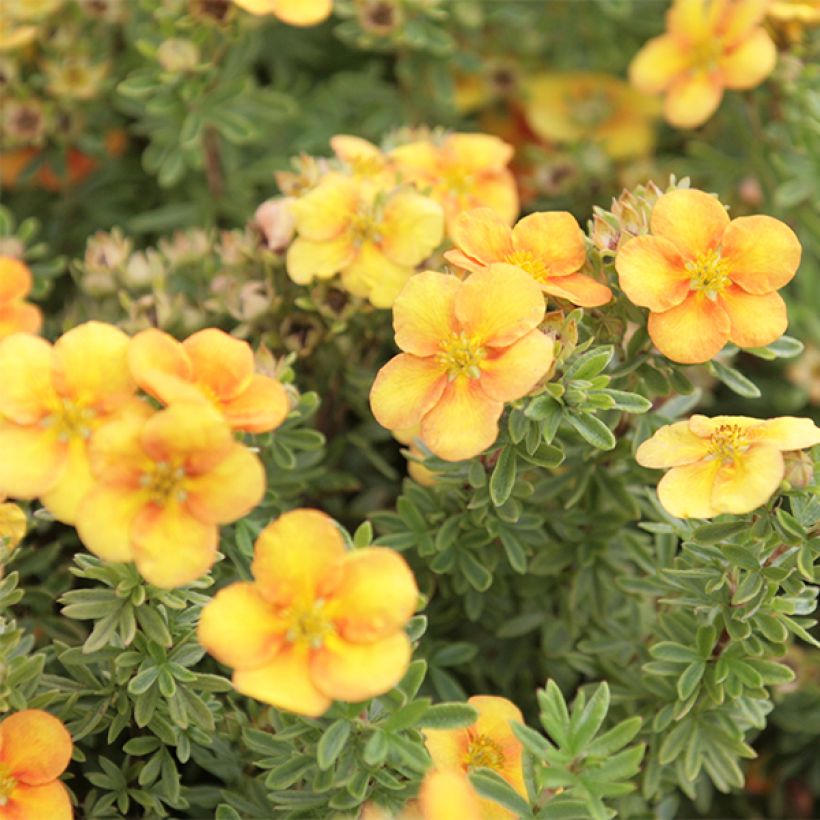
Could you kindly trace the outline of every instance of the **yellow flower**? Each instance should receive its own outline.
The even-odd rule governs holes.
[[[664,115],[671,124],[680,128],[694,128],[708,120],[719,106],[725,89],[744,90],[756,87],[773,71],[777,57],[775,45],[760,23],[766,11],[766,2],[761,0],[676,0],[667,14],[666,33],[649,41],[634,57],[629,70],[630,80],[634,86],[645,93],[665,93]]]
[[[412,573],[401,555],[387,548],[369,547],[347,552],[339,529],[331,519],[317,510],[298,509],[285,514],[265,528],[256,541],[252,566],[253,582],[239,582],[222,589],[203,610],[198,632],[200,643],[221,662],[234,668],[233,683],[238,692],[284,709],[310,716],[322,715],[334,700],[360,702],[390,690],[404,675],[412,652],[404,627],[417,606],[418,590]]]
[[[796,22],[800,24],[811,26],[820,24],[820,0],[771,0],[766,12],[768,18],[781,22]]]
[[[96,431],[88,452],[94,483],[80,503],[76,519],[78,535],[88,549],[105,560],[116,562],[134,561],[142,576],[155,586],[170,588],[189,583],[204,574],[216,559],[219,525],[230,523],[247,514],[261,501],[265,488],[264,467],[255,455],[234,440],[230,429],[218,411],[207,404],[180,403],[155,413],[142,402],[143,411],[124,415]]]
[[[524,112],[527,122],[538,137],[548,142],[573,144],[585,141],[597,142],[611,158],[617,160],[648,154],[654,146],[655,134],[652,122],[660,110],[656,101],[633,88],[619,78],[611,75],[582,72],[535,75],[528,81],[524,101]]]
[[[23,333],[11,335],[0,341],[0,434],[0,492],[11,497],[40,500],[59,521],[73,523],[81,499],[92,483],[87,452],[89,440],[100,425],[124,412],[130,412],[141,403],[134,396],[136,386],[128,371],[126,356],[127,336],[118,328],[98,322],[88,322],[68,331],[52,346],[41,338]]]
[[[11,503],[4,503],[4,497],[0,494],[0,545],[8,551],[13,550],[21,542],[25,535],[27,527],[27,521],[25,513],[18,505]]]
[[[800,450],[820,443],[820,431],[811,419],[786,417],[764,420],[740,416],[720,416],[712,418],[696,415],[687,420],[664,426],[638,448],[635,459],[643,466],[670,470],[657,485],[659,500],[669,513],[680,518],[709,518],[723,513],[742,514],[760,507],[774,494],[784,477],[784,451]]]
[[[368,298],[375,307],[388,307],[419,264],[440,244],[443,234],[443,214],[439,204],[409,187],[397,188],[388,193],[377,192],[361,180],[331,171],[309,192],[292,204],[298,236],[290,246],[287,256],[288,275],[298,284],[308,284],[316,278],[327,279],[340,272],[343,287],[354,295]]]
[[[519,709],[507,699],[494,696],[472,696],[467,702],[478,710],[479,715],[475,723],[467,728],[448,730],[423,729],[426,744],[436,768],[465,775],[478,766],[490,768],[502,777],[520,794],[527,798],[522,766],[523,746],[514,734],[510,725],[512,721],[523,723],[523,717]],[[446,805],[448,786],[461,792],[450,793],[450,797],[456,804],[469,805],[469,799],[465,796],[463,787],[449,775],[428,787],[427,794],[422,793],[422,806],[436,798]],[[482,820],[512,820],[516,816],[493,801],[479,799]],[[448,817],[443,813],[429,815],[431,820]],[[468,815],[449,814],[454,818]]]
[[[17,332],[37,333],[42,325],[42,316],[39,309],[25,300],[32,287],[33,281],[31,271],[21,260],[8,256],[0,256],[0,339]]]
[[[369,181],[377,191],[387,189],[396,184],[397,174],[389,157],[385,154],[374,144],[360,137],[349,135],[337,135],[330,139],[331,147],[335,155],[349,170],[352,175],[363,181]]]
[[[508,224],[514,223],[519,211],[519,198],[514,177],[507,167],[513,156],[513,147],[497,137],[485,134],[467,133],[452,133],[437,142],[429,140],[419,140],[394,148],[390,154],[400,174],[422,190],[429,189],[445,210],[448,232],[462,211],[480,207],[492,208]]]
[[[93,64],[87,57],[80,55],[72,55],[62,58],[58,61],[48,61],[43,64],[43,68],[46,78],[46,87],[51,97],[84,100],[89,100],[95,97],[100,93],[102,84],[108,72],[108,65],[104,63]]]
[[[333,0],[234,0],[235,5],[255,15],[272,15],[283,22],[296,26],[312,26],[322,22],[330,16],[333,6]]]

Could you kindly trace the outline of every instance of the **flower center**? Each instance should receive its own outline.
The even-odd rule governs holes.
[[[348,158],[348,162],[355,175],[365,177],[375,176],[381,173],[385,170],[385,162],[381,157],[374,155],[359,155]]]
[[[173,497],[182,503],[187,497],[187,492],[184,488],[183,483],[187,473],[182,466],[163,461],[152,462],[150,467],[144,471],[140,477],[140,485],[149,491],[152,501],[159,504],[163,504]]]
[[[697,71],[712,72],[718,69],[719,65],[719,59],[723,53],[723,44],[718,37],[709,37],[699,42],[689,45],[689,64],[690,70]]]
[[[544,262],[529,251],[524,251],[518,250],[506,256],[504,261],[521,269],[538,281],[543,282],[547,280],[549,276],[549,270]]]
[[[709,450],[712,458],[717,458],[726,464],[734,463],[739,456],[748,449],[749,443],[742,428],[736,425],[725,424],[718,427],[710,437],[709,444]]]
[[[17,785],[17,781],[12,775],[8,767],[4,764],[0,763],[0,807],[5,806],[11,794]]]
[[[486,357],[486,352],[476,340],[462,333],[452,333],[449,338],[441,342],[440,350],[436,358],[445,368],[448,372],[448,377],[451,382],[463,374],[473,379],[481,378],[481,363]]]
[[[713,302],[721,292],[732,283],[729,277],[729,265],[727,260],[722,259],[719,252],[715,250],[709,250],[697,255],[695,259],[687,262],[685,266],[690,275],[690,289],[701,292]]]
[[[68,399],[62,399],[60,404],[54,412],[41,420],[40,425],[46,428],[53,428],[57,434],[58,440],[62,442],[67,442],[75,436],[86,440],[90,438],[97,414],[95,410],[89,407],[84,407]]]
[[[292,643],[300,643],[309,645],[311,649],[319,649],[324,643],[326,638],[335,632],[334,626],[324,610],[325,602],[321,597],[306,606],[292,606],[284,612],[284,618],[288,626],[286,633],[286,640]]]
[[[614,112],[612,101],[604,91],[594,90],[567,101],[568,107],[572,121],[581,126],[590,128],[600,124],[610,118]]]
[[[505,756],[498,743],[486,735],[477,735],[469,741],[463,760],[465,768],[485,767],[495,770],[500,770],[505,762]]]
[[[464,167],[457,165],[453,165],[444,169],[442,180],[442,185],[448,192],[460,195],[465,195],[473,190],[475,183],[473,175]]]
[[[380,233],[381,227],[381,223],[370,209],[357,212],[353,215],[350,220],[348,229],[351,235],[352,241],[355,245],[360,245],[368,241],[379,242],[382,238]]]

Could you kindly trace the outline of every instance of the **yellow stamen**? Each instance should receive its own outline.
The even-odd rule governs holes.
[[[183,467],[177,464],[172,464],[168,462],[160,461],[152,464],[140,477],[140,484],[151,493],[152,501],[159,504],[163,504],[173,497],[180,502],[186,501],[187,493],[183,485],[186,473]]]
[[[463,333],[453,333],[440,344],[440,351],[436,359],[448,370],[448,376],[451,381],[463,374],[474,379],[481,377],[481,363],[486,357],[486,352],[477,340]]]
[[[718,458],[725,464],[732,464],[748,449],[750,442],[746,437],[742,428],[736,425],[726,424],[719,426],[710,437],[709,446],[710,458]]]
[[[690,289],[704,293],[706,297],[714,301],[721,292],[731,284],[728,261],[722,259],[719,252],[715,250],[710,250],[697,255],[695,259],[686,263],[685,267],[690,275]]]
[[[86,440],[90,438],[97,413],[93,408],[81,406],[68,399],[62,399],[60,404],[55,411],[41,420],[40,425],[46,428],[52,428],[56,431],[58,438],[61,442],[67,442],[72,438],[76,436]]]
[[[320,598],[306,605],[294,605],[283,613],[284,618],[288,625],[285,638],[291,643],[307,644],[311,649],[318,649],[323,645],[327,637],[335,633],[335,628],[324,610],[325,601]]]
[[[549,276],[549,270],[546,264],[529,251],[524,251],[518,250],[506,256],[504,261],[511,265],[517,266],[538,281],[543,282],[547,280]]]
[[[463,759],[463,763],[466,768],[485,767],[495,770],[500,770],[505,762],[505,756],[499,744],[491,738],[485,735],[477,735],[470,739],[466,752]]]

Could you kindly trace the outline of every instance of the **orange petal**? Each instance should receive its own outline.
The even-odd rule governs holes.
[[[162,389],[154,385],[154,376],[171,376],[186,383],[193,379],[193,367],[181,344],[170,335],[154,328],[150,328],[140,332],[130,340],[127,353],[129,367],[138,386],[165,404],[170,400]]]
[[[542,289],[545,293],[565,299],[576,305],[589,308],[603,306],[612,300],[612,292],[609,287],[584,274],[578,273],[549,279],[540,283]]]
[[[150,494],[145,491],[133,491],[128,489],[98,485],[85,495],[78,508],[76,519],[76,526],[79,537],[88,550],[104,560],[114,562],[125,562],[133,560],[131,529],[136,516],[150,501]]]
[[[653,233],[661,236],[672,242],[684,259],[694,259],[697,255],[716,248],[721,241],[725,230],[729,223],[729,218],[723,205],[714,197],[696,189],[678,189],[667,193],[659,198],[653,209],[651,217],[651,229]],[[664,255],[669,255],[664,248]]]
[[[369,547],[356,550],[346,555],[342,564],[343,574],[331,600],[329,613],[342,639],[355,642],[370,642],[390,635],[401,629],[413,614],[418,603],[418,589],[412,572],[403,557],[392,549],[380,547]]]
[[[481,371],[480,385],[483,392],[491,399],[502,402],[511,401],[527,394],[549,370],[553,361],[554,341],[536,328],[505,349],[490,349],[488,358],[481,363]]]
[[[741,347],[758,347],[768,345],[780,337],[785,331],[788,325],[787,307],[781,296],[775,292],[759,295],[751,295],[738,287],[732,286],[720,293],[719,300],[729,317],[731,324],[729,340]]]
[[[33,499],[49,491],[60,480],[66,463],[67,445],[59,441],[54,430],[37,426],[24,427],[0,419],[0,494],[16,498]]]
[[[374,417],[384,428],[391,429],[411,427],[419,422],[421,416],[435,406],[447,386],[447,375],[443,367],[434,357],[422,358],[403,353],[396,356],[380,369],[375,378],[370,394],[370,404]]]
[[[473,696],[468,699],[467,703],[477,709],[479,713],[478,719],[473,726],[477,733],[493,739],[498,743],[505,743],[511,739],[515,741],[519,750],[519,758],[523,748],[513,733],[511,726],[511,720],[520,723],[524,722],[523,716],[519,708],[506,698],[495,696]]]
[[[513,252],[512,233],[508,223],[500,218],[494,211],[488,208],[479,208],[462,212],[454,221],[451,231],[452,240],[468,259],[478,262],[482,266],[504,261],[508,255]]]
[[[273,12],[281,21],[294,26],[312,26],[322,22],[329,17],[332,11],[333,0],[273,0]]]
[[[127,405],[108,422],[95,431],[89,443],[88,450],[91,471],[95,478],[106,484],[137,487],[143,471],[151,466],[150,461],[140,445],[140,437],[145,421],[156,412],[147,403],[136,400]]]
[[[36,333],[42,328],[42,312],[35,306],[21,300],[8,303],[0,303],[0,339],[15,333]]]
[[[531,254],[535,259],[544,264],[549,277],[563,277],[575,272],[583,265],[586,258],[584,235],[572,214],[563,211],[533,213],[519,221],[512,230],[512,237],[515,250]]]
[[[453,213],[452,218],[448,223],[448,230],[452,230],[453,219],[465,208],[487,207],[492,210],[508,224],[513,224],[519,215],[520,205],[517,187],[514,176],[507,169],[490,174],[486,174],[479,178],[468,197],[464,207],[457,208]]]
[[[136,385],[130,373],[127,360],[128,336],[115,326],[95,321],[90,321],[73,328],[58,339],[53,348],[53,378],[55,387],[60,394],[71,399],[79,405],[95,407],[105,411],[113,410],[136,392]]]
[[[330,278],[351,264],[356,259],[356,250],[349,235],[345,233],[329,240],[313,241],[299,237],[292,242],[287,251],[286,264],[289,277],[298,284],[307,285],[317,277],[324,279]]]
[[[381,250],[390,261],[403,266],[414,267],[424,260],[442,241],[444,230],[444,215],[441,206],[431,198],[422,195],[410,188],[403,188],[389,198],[385,205],[380,227],[380,232],[383,238],[380,244]]]
[[[461,280],[453,276],[429,271],[425,271],[410,278],[396,299],[393,306],[393,322],[396,343],[400,349],[417,356],[434,356],[440,351],[441,343],[459,330],[455,317],[455,297],[461,286]]]
[[[703,460],[672,468],[661,480],[656,488],[660,502],[670,514],[679,518],[708,518],[719,514],[712,504],[712,493],[720,463],[717,459]]]
[[[254,370],[253,353],[248,343],[231,336],[223,331],[215,328],[207,328],[191,335],[182,344],[193,366],[195,380],[203,385],[221,401],[228,401],[238,396],[250,383]]]
[[[706,362],[715,356],[728,341],[731,325],[730,320],[726,312],[718,302],[714,302],[698,293],[690,295],[679,305],[665,312],[650,314],[647,327],[650,337],[659,350],[670,359],[680,363],[689,364]]]
[[[229,401],[220,404],[219,407],[232,429],[253,433],[261,433],[270,431],[280,426],[290,412],[290,405],[287,394],[281,383],[274,379],[260,374],[254,374],[248,386],[237,396]]]
[[[233,677],[234,688],[240,693],[277,707],[310,717],[319,717],[330,707],[332,700],[317,688],[309,667],[309,651],[307,647],[299,645],[286,645],[276,656],[264,665],[253,669],[235,671]]]
[[[656,312],[662,312],[678,305],[684,300],[689,292],[689,283],[691,276],[684,267],[684,261],[671,241],[659,236],[639,236],[631,239],[621,245],[616,256],[615,265],[621,288],[632,303]]]
[[[78,436],[73,436],[67,444],[64,466],[56,483],[46,492],[41,494],[41,502],[57,520],[70,525],[75,521],[80,502],[93,484],[86,441]]]
[[[457,461],[472,458],[494,443],[498,435],[498,420],[503,410],[503,403],[489,398],[481,389],[479,380],[460,376],[448,384],[437,404],[421,420],[421,438],[433,453],[444,460]]]
[[[198,579],[208,571],[215,561],[218,543],[218,531],[216,525],[199,521],[177,503],[169,501],[162,506],[152,503],[139,510],[132,523],[131,535],[134,560],[140,573],[149,583],[162,588],[178,587]]]
[[[347,227],[359,204],[359,185],[351,178],[331,171],[323,177],[317,186],[291,204],[298,232],[302,238],[318,243],[322,243],[339,236]]]
[[[184,489],[187,495],[184,506],[195,518],[204,523],[227,524],[247,515],[263,499],[266,483],[264,466],[257,456],[245,447],[235,443],[221,461],[208,471],[185,480]]]
[[[482,344],[497,347],[504,347],[521,338],[541,322],[545,313],[544,298],[538,283],[521,269],[508,264],[496,264],[472,274],[461,284],[455,299],[455,314],[463,330]]]
[[[730,465],[723,465],[717,474],[712,495],[712,504],[717,513],[742,514],[756,509],[767,502],[776,491],[784,475],[784,463],[782,454],[777,448],[763,444],[754,444]]]
[[[723,236],[721,254],[730,267],[730,278],[748,293],[763,294],[779,289],[793,278],[800,263],[801,255],[801,245],[796,235],[784,222],[765,215],[738,217],[730,222]]]
[[[777,61],[777,49],[769,34],[762,28],[758,27],[731,49],[723,54],[719,61],[723,83],[727,88],[739,90],[752,89],[764,81],[773,71]]]
[[[51,820],[72,820],[73,811],[68,791],[63,783],[57,780],[36,786],[30,786],[20,783],[14,788],[5,804],[1,809],[3,820],[37,820],[44,818]]]
[[[461,251],[457,249],[447,250],[443,255],[450,264],[467,271],[476,271],[481,269],[486,266],[469,257]]]
[[[337,636],[329,637],[322,648],[312,653],[309,663],[311,677],[317,688],[329,698],[353,702],[360,701],[385,693],[394,687],[404,675],[408,667],[412,652],[410,642],[405,633],[401,632],[376,641],[365,643],[351,643]]]
[[[709,451],[708,440],[691,431],[689,421],[685,420],[662,427],[638,447],[635,456],[637,463],[644,467],[661,469],[693,463],[706,457]]]
[[[750,432],[750,437],[759,442],[768,444],[782,451],[799,450],[820,444],[820,430],[811,418],[779,417],[763,421]]]
[[[645,93],[656,93],[666,91],[672,83],[689,65],[685,45],[675,38],[666,34],[649,40],[636,54],[629,66],[629,79],[634,86]]]
[[[33,279],[30,269],[20,260],[10,256],[2,255],[0,259],[0,302],[7,302],[24,297],[30,292],[33,284]]]
[[[678,128],[686,129],[698,127],[704,123],[712,116],[719,106],[723,96],[723,87],[716,77],[705,72],[684,75],[675,80],[668,89],[664,102],[664,114],[668,122]]]
[[[2,376],[0,383],[0,415],[21,424],[32,424],[56,409],[58,399],[52,383],[51,367],[52,359],[52,349],[48,342],[36,336],[22,333],[4,338],[0,343],[0,372]]]
[[[482,810],[482,803],[469,781],[461,771],[454,769],[430,770],[422,782],[419,794],[419,799],[424,820],[452,820],[456,817],[460,820],[486,820]]]
[[[264,665],[274,657],[283,643],[282,623],[275,615],[273,607],[259,593],[254,584],[242,582],[232,584],[220,590],[203,608],[197,631],[197,638],[204,648],[221,663],[233,668],[250,669]]]
[[[72,754],[72,742],[70,734],[60,720],[47,712],[37,709],[26,709],[6,717],[0,724],[0,761],[8,773],[15,779],[29,786],[43,785],[59,777],[67,767]]]
[[[341,560],[346,554],[344,542],[337,527],[331,518],[318,510],[296,509],[282,515],[263,530],[256,541],[251,570],[262,595],[272,603],[285,606],[295,599],[310,601],[332,590],[341,576]]]

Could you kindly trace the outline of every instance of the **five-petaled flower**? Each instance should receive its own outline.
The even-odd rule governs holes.
[[[462,729],[445,730],[423,729],[425,742],[436,768],[454,770],[466,774],[474,768],[483,767],[491,769],[501,776],[522,796],[526,796],[522,764],[523,746],[512,731],[511,722],[523,723],[523,717],[518,707],[505,698],[494,696],[473,696],[466,701],[478,710],[478,717],[474,724]],[[493,801],[481,799],[482,820],[506,820],[516,815]]]
[[[308,284],[316,278],[327,279],[340,272],[343,287],[354,295],[368,298],[375,307],[389,307],[402,287],[417,267],[440,243],[443,235],[443,214],[440,204],[406,185],[387,191],[379,190],[367,179],[329,171],[311,191],[292,203],[298,235],[287,251],[287,269],[289,276],[299,284]]]
[[[579,272],[586,259],[584,235],[574,217],[566,211],[532,213],[520,220],[512,229],[499,216],[489,209],[481,208],[462,213],[455,221],[452,231],[452,237],[457,249],[446,252],[445,257],[453,264],[470,271],[476,271],[495,263],[505,263],[518,267],[535,279],[545,293],[562,298],[582,307],[598,307],[610,301],[613,295],[608,287]]]
[[[253,582],[239,582],[220,590],[203,611],[198,632],[200,642],[219,661],[234,668],[233,683],[238,692],[281,708],[310,716],[322,715],[334,700],[358,702],[384,693],[397,684],[407,669],[412,649],[404,627],[417,606],[418,592],[413,574],[400,554],[388,548],[369,547],[347,552],[339,528],[327,515],[315,510],[299,509],[286,513],[266,527],[257,539],[252,566]]]
[[[34,333],[39,332],[42,322],[40,309],[24,300],[31,290],[33,281],[31,271],[22,261],[9,256],[0,256],[0,339],[13,333],[21,332]]]
[[[62,722],[51,714],[38,709],[27,709],[7,716],[0,724],[0,818],[14,820],[70,820],[73,814],[68,791],[59,778],[69,764],[72,752],[72,738]]]
[[[402,351],[378,371],[369,400],[376,420],[389,430],[403,430],[420,424],[420,437],[435,455],[454,462],[479,454],[496,440],[504,403],[525,396],[549,370],[553,360],[553,342],[537,329],[545,314],[544,300],[538,283],[522,270],[507,264],[496,264],[472,274],[465,280],[428,270],[412,278],[395,301],[393,315],[396,343]]]
[[[777,57],[775,45],[760,23],[766,12],[766,3],[759,0],[676,0],[667,14],[667,32],[649,41],[634,57],[629,70],[630,80],[638,89],[647,93],[665,93],[664,106],[665,117],[673,126],[693,129],[708,120],[719,106],[725,89],[746,90],[759,85],[774,69]]]
[[[738,217],[731,222],[724,207],[713,197],[698,190],[680,189],[664,194],[655,204],[651,218],[651,234],[632,238],[620,246],[615,262],[621,288],[632,303],[649,308],[648,332],[657,348],[671,360],[688,364],[709,361],[729,340],[741,347],[766,346],[784,333],[788,322],[785,303],[776,291],[792,279],[800,263],[801,246],[793,231],[781,221],[764,215]]]
[[[267,432],[279,426],[289,413],[289,402],[283,386],[275,379],[254,372],[254,356],[249,344],[217,329],[209,327],[194,334],[181,343],[169,335],[155,329],[148,329],[137,334],[129,343],[128,360],[132,375],[141,388],[166,405],[181,401],[215,405],[233,429],[254,433]]]
[[[775,493],[784,476],[783,452],[803,449],[820,443],[820,429],[808,418],[782,417],[767,420],[738,416],[720,416],[712,418],[696,415],[687,420],[664,426],[638,448],[635,459],[644,467],[670,469],[656,487],[661,503],[670,514],[682,518],[709,518],[723,513],[742,514],[760,507]]]
[[[153,414],[146,404],[142,412],[125,415],[97,430],[89,448],[90,464],[95,483],[79,505],[76,523],[79,536],[89,550],[104,559],[116,562],[133,561],[145,579],[156,586],[169,588],[189,583],[204,574],[215,561],[218,542],[218,525],[229,523],[247,514],[261,501],[265,487],[264,467],[255,454],[235,441],[230,429],[216,409],[206,404],[179,403]]]

